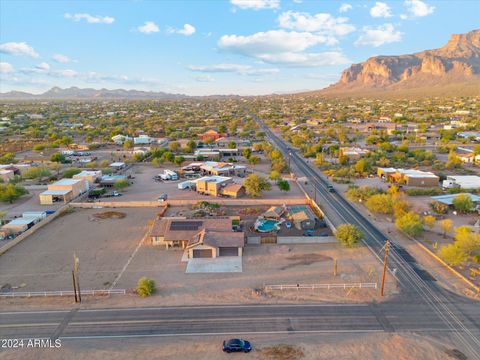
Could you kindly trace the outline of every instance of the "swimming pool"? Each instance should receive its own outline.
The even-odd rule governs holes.
[[[255,229],[260,232],[269,232],[273,230],[278,230],[278,221],[265,219],[260,219],[256,221],[255,225]]]

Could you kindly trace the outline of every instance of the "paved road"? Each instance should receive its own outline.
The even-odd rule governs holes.
[[[479,327],[478,314],[480,310],[480,304],[475,303],[475,320],[465,315],[464,310],[457,305],[453,295],[445,292],[441,287],[436,284],[435,280],[426,270],[422,268],[408,252],[398,244],[393,244],[389,258],[389,269],[395,276],[400,285],[402,296],[405,302],[412,302],[428,306],[427,311],[434,315],[443,322],[444,330],[451,331],[458,345],[463,347],[471,356],[480,358],[480,339],[477,331]],[[364,243],[381,262],[387,237],[382,233],[366,218],[338,193],[330,193],[327,187],[329,182],[317,169],[313,167],[294,149],[265,125],[261,119],[252,114],[270,140],[283,154],[285,158],[290,160],[291,167],[298,175],[306,176],[311,184],[315,187],[319,204],[331,222],[336,226],[345,223],[356,224],[365,235]],[[429,320],[420,318],[416,321]]]
[[[153,336],[180,336],[229,334],[233,335],[271,333],[283,333],[392,332],[412,331],[425,333],[445,332],[443,321],[430,311],[427,304],[410,304],[390,302],[377,304],[250,305],[177,307],[111,309],[97,309],[93,310],[79,309],[59,311],[25,312],[0,312],[0,338],[29,338],[38,337],[42,338],[81,339]],[[472,307],[469,314],[475,317],[476,321],[480,320],[478,315]],[[478,333],[478,327],[469,330]]]

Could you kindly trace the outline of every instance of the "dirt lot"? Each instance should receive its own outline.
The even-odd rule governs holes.
[[[123,196],[115,199],[115,201],[147,201],[156,200],[161,193],[166,193],[169,199],[193,199],[213,201],[214,197],[202,195],[190,190],[179,190],[177,186],[179,182],[187,180],[183,179],[176,181],[167,181],[157,182],[152,179],[155,175],[162,173],[165,168],[175,170],[174,166],[160,167],[160,168],[147,165],[135,165],[129,172],[134,176],[133,185],[126,189],[122,190]],[[263,194],[261,198],[271,199],[276,198],[299,197],[303,197],[303,194],[295,183],[290,182],[291,188],[290,192],[283,192],[279,190],[277,186],[273,185],[271,190]],[[234,177],[234,182],[240,184],[244,182],[245,178]]]
[[[376,333],[376,334],[306,335],[257,335],[247,336],[255,348],[251,354],[224,354],[220,349],[222,342],[226,337],[212,337],[154,338],[64,341],[60,349],[9,350],[0,353],[0,360],[11,360],[21,358],[25,360],[41,359],[56,360],[64,359],[89,360],[131,359],[200,360],[208,359],[215,360],[238,358],[244,358],[260,360],[317,360],[328,359],[347,360],[358,359],[381,360],[418,360],[422,359],[435,360],[448,360],[462,359],[461,354],[452,346],[448,338],[438,338],[434,339],[411,333],[397,334]]]
[[[303,300],[316,301],[326,300],[344,302],[378,299],[378,290],[349,290],[313,291],[309,290],[284,292],[279,291],[266,293],[260,290],[264,284],[331,283],[378,282],[381,266],[369,253],[367,249],[361,248],[347,250],[336,244],[320,244],[316,245],[248,245],[245,249],[242,273],[185,274],[185,263],[180,262],[182,250],[166,250],[162,247],[144,246],[140,249],[118,283],[118,288],[131,288],[141,276],[147,276],[155,280],[159,291],[157,295],[149,299],[142,299],[142,303],[175,305],[237,303],[272,303],[290,301],[294,302]],[[338,268],[337,278],[333,278],[333,258],[337,258]],[[395,286],[388,282],[389,293],[397,292]]]
[[[72,258],[74,251],[80,260],[80,276],[81,286],[85,289],[102,289],[108,286],[122,269],[127,260],[145,233],[148,221],[153,218],[155,213],[159,209],[136,209],[114,209],[125,214],[124,218],[110,218],[102,219],[94,216],[107,210],[99,209],[76,210],[72,213],[60,217],[41,229],[0,257],[0,287],[9,284],[13,287],[22,286],[18,291],[71,290],[71,274]]]

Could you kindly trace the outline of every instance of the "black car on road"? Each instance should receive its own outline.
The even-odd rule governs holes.
[[[223,351],[228,353],[233,352],[243,352],[247,353],[251,351],[252,349],[251,343],[249,341],[240,339],[231,339],[223,342]]]

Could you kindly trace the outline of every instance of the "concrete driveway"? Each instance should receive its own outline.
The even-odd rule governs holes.
[[[224,256],[226,257],[208,258],[197,258],[189,259],[186,269],[186,273],[221,273],[238,272],[242,272],[242,256]]]

